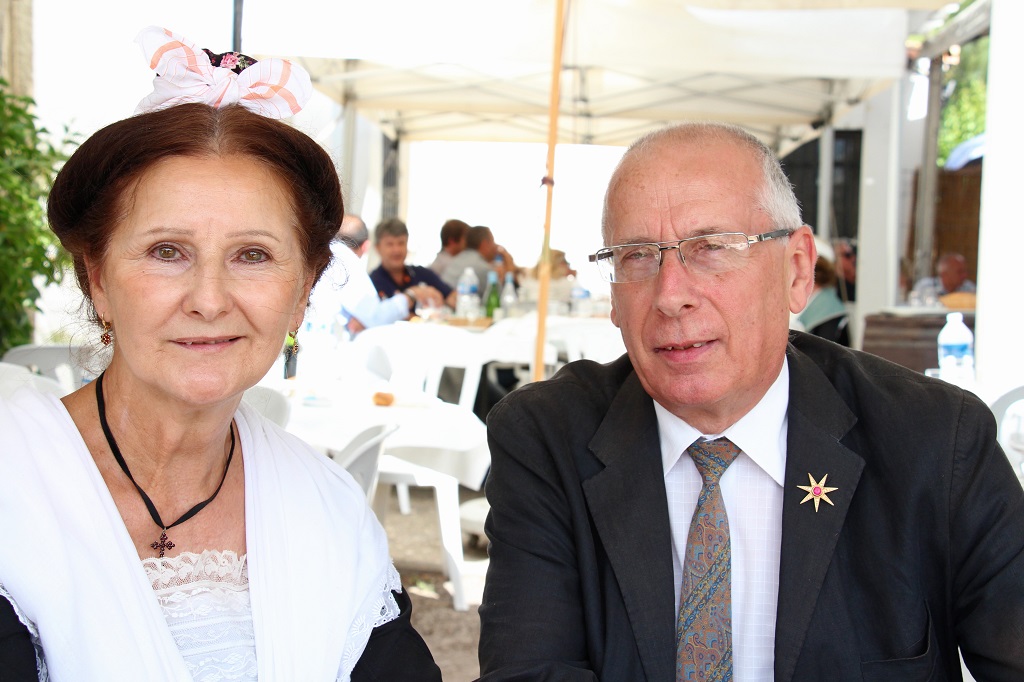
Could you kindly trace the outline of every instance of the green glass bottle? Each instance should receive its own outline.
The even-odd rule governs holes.
[[[485,297],[485,313],[486,317],[493,319],[495,311],[500,308],[500,303],[501,295],[497,272],[493,271],[488,271],[488,276]]]

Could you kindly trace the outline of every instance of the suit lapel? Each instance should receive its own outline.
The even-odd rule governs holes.
[[[829,566],[864,464],[862,458],[839,442],[855,423],[856,418],[818,367],[807,357],[790,346],[788,354],[790,370],[790,397],[788,415],[787,455],[783,503],[780,575],[775,642],[775,679],[780,682],[791,680]],[[816,512],[813,500],[801,503],[808,493],[796,486],[810,486],[809,475],[819,482],[827,474],[826,485],[837,489],[827,494],[833,505],[821,500]]]
[[[674,680],[674,605],[670,526],[656,418],[651,398],[646,394],[634,372],[625,381],[590,444],[591,450],[604,465],[602,470],[582,483],[594,524],[610,562],[623,598],[647,680]]]

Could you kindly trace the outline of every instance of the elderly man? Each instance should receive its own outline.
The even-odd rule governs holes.
[[[605,199],[604,247],[592,257],[612,286],[612,320],[621,330],[628,354],[607,366],[585,361],[570,364],[553,379],[516,390],[495,407],[488,420],[492,467],[488,481],[490,561],[481,615],[480,661],[484,680],[584,680],[669,682],[673,680],[800,681],[960,679],[958,648],[979,680],[1024,680],[1024,492],[997,443],[993,416],[976,397],[957,388],[803,333],[787,334],[788,315],[803,308],[813,287],[814,241],[778,163],[767,147],[738,129],[708,123],[660,130],[630,147],[614,174]]]
[[[914,291],[924,294],[926,292],[939,296],[960,292],[969,293],[976,293],[976,284],[969,279],[965,257],[958,253],[950,252],[942,254],[936,264],[937,277],[924,277],[914,285]]]

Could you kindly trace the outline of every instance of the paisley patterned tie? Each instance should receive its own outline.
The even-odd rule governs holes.
[[[680,607],[676,629],[677,645],[676,682],[695,680],[703,682],[732,681],[733,670],[731,633],[731,555],[729,527],[719,483],[721,476],[741,451],[728,439],[721,438],[713,441],[699,440],[686,449],[703,478],[703,484],[689,529],[680,595]]]

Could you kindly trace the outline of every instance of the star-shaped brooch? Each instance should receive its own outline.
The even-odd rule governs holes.
[[[837,487],[826,487],[825,484],[828,474],[824,475],[820,482],[816,482],[812,475],[809,472],[808,476],[811,485],[806,486],[796,486],[800,489],[808,493],[800,503],[801,504],[811,500],[814,502],[815,512],[817,512],[821,499],[830,505],[835,506],[828,496],[828,493],[832,492],[838,489]]]

